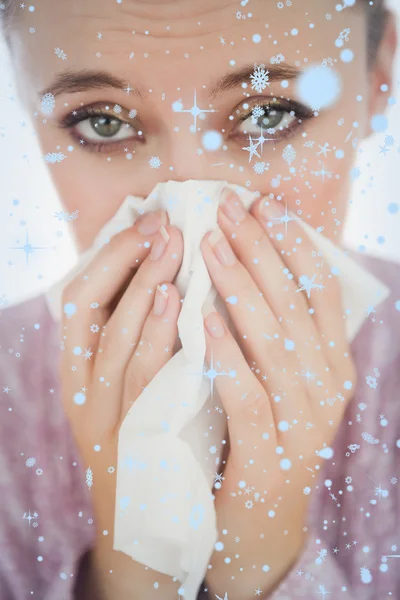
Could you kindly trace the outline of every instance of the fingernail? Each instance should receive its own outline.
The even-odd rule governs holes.
[[[154,304],[153,309],[153,313],[158,316],[162,315],[166,309],[168,298],[168,293],[159,285],[157,285],[157,290],[155,296]],[[167,287],[164,283],[162,287]]]
[[[260,201],[258,211],[259,209],[259,214],[262,219],[268,221],[271,219],[278,218],[282,215],[286,214],[286,203],[282,201],[275,201],[272,203],[268,200],[265,199]]]
[[[162,210],[158,210],[158,211],[147,213],[137,219],[139,233],[146,235],[153,234],[160,230],[162,226],[167,224],[167,219],[166,212]]]
[[[224,189],[221,195],[220,207],[222,211],[229,219],[235,223],[243,221],[246,217],[247,213],[238,195],[228,188],[224,188]]]
[[[211,336],[215,338],[219,338],[223,337],[225,333],[224,329],[223,324],[219,315],[217,312],[211,312],[205,320],[205,324],[207,329]]]
[[[208,238],[208,242],[218,260],[225,266],[233,266],[236,262],[236,257],[233,251],[223,233],[218,226]]]
[[[160,234],[154,242],[152,246],[151,251],[149,255],[150,260],[155,260],[159,259],[162,255],[170,239],[170,237],[167,231],[163,225],[160,229]]]

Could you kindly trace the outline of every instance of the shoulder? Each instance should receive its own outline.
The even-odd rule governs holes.
[[[0,309],[0,368],[1,384],[9,397],[13,399],[14,409],[17,409],[16,402],[22,402],[27,390],[37,407],[41,400],[43,392],[42,386],[51,373],[57,373],[57,350],[59,346],[58,337],[58,327],[50,315],[44,294],[13,305]]]
[[[91,507],[84,480],[84,473],[69,424],[64,413],[58,371],[60,352],[60,330],[49,312],[45,296],[41,295],[0,310],[0,471],[2,475],[0,482],[0,493],[3,500],[0,509],[0,545],[10,550],[0,564],[0,590],[5,588],[12,592],[11,597],[26,597],[31,589],[42,598],[68,596],[71,582],[59,578],[61,572],[73,573],[81,553],[92,544]],[[46,540],[46,549],[39,550],[35,544],[38,530]],[[38,569],[37,554],[43,555],[43,563]],[[57,588],[53,596],[50,591]]]

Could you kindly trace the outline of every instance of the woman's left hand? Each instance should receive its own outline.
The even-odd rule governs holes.
[[[216,474],[215,497],[218,532],[218,543],[211,558],[205,581],[212,597],[246,600],[259,596],[264,598],[273,591],[295,562],[305,542],[307,506],[321,462],[332,455],[330,445],[355,386],[356,375],[346,335],[339,282],[297,221],[282,210],[282,203],[268,197],[254,202],[250,211],[245,211],[236,193],[230,192],[228,200],[218,211],[218,223],[224,235],[213,249],[208,243],[209,233],[203,239],[201,249],[211,278],[227,307],[240,340],[240,347],[217,312],[210,313],[205,321],[206,360],[216,371],[214,383],[228,418],[230,448],[224,474]],[[264,218],[259,209],[267,201]],[[229,197],[233,198],[234,213],[230,207]],[[224,265],[217,257],[226,258]]]

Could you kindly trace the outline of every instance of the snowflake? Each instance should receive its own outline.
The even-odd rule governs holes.
[[[65,158],[68,158],[61,152],[55,152],[51,153],[47,153],[44,158],[45,162],[48,163],[58,163],[62,162]]]
[[[284,8],[284,3],[280,1],[280,2],[277,3],[277,8],[280,9]]]
[[[366,567],[361,567],[360,570],[360,577],[362,582],[366,584],[367,584],[371,583],[372,579],[372,576],[370,570]]]
[[[326,549],[322,549],[322,550],[317,551],[318,555],[318,557],[315,561],[316,564],[320,564],[323,562],[325,562],[327,554],[327,550]]]
[[[160,167],[162,163],[159,157],[152,156],[149,161],[149,164],[151,168],[157,169]]]
[[[337,121],[337,125],[340,126],[342,126],[344,123],[344,119],[343,117],[341,118]]]
[[[285,60],[285,58],[283,54],[282,53],[278,53],[278,54],[271,58],[270,61],[271,64],[279,64]]]
[[[304,488],[303,491],[304,495],[309,495],[311,491],[311,488],[308,486]]]
[[[367,376],[366,378],[366,382],[369,387],[373,389],[376,389],[378,384],[376,378],[371,376]]]
[[[305,147],[309,148],[313,148],[313,147],[315,143],[315,142],[311,140],[307,140],[303,145]]]
[[[378,444],[379,442],[379,440],[374,438],[371,434],[367,432],[364,432],[360,435],[362,435],[363,440],[370,444]]]
[[[269,163],[262,162],[258,162],[253,165],[253,167],[254,171],[258,174],[263,174],[264,172],[269,170]]]
[[[92,487],[93,483],[93,473],[90,467],[86,470],[86,483],[89,489]]]
[[[387,135],[386,137],[385,135],[384,142],[385,146],[386,146],[390,147],[394,145],[395,141],[392,135]]]
[[[36,463],[36,459],[33,457],[31,457],[27,459],[25,465],[30,468],[34,466]]]
[[[253,502],[251,500],[247,500],[245,503],[245,507],[248,509],[251,509],[253,506]]]
[[[349,36],[351,32],[351,29],[349,28],[345,28],[340,32],[338,40],[345,40],[347,43],[349,40]]]
[[[114,466],[110,466],[109,468],[108,466],[108,472],[111,474],[115,472],[115,468]]]
[[[282,155],[282,156],[286,162],[290,165],[292,164],[296,157],[296,152],[294,148],[291,144],[288,144],[284,149]]]
[[[55,218],[56,218],[60,221],[67,221],[68,219],[69,214],[68,212],[60,211],[54,213]]]
[[[356,450],[360,449],[360,445],[356,444],[351,444],[348,446],[348,450],[349,449],[351,453],[355,453],[356,451]]]
[[[351,484],[352,482],[352,477],[350,476],[346,476],[345,480],[346,484]]]
[[[91,352],[90,346],[89,349],[85,349],[85,351],[83,355],[85,359],[85,361],[89,359],[90,361],[90,359],[93,354],[93,352]]]
[[[393,485],[397,484],[398,480],[397,477],[392,477],[390,481]]]
[[[90,331],[93,333],[97,333],[99,330],[99,326],[96,324],[92,324],[90,327]]]
[[[255,65],[254,73],[249,76],[252,82],[252,89],[253,89],[260,93],[268,86],[270,85],[269,81],[269,75],[268,77],[269,70],[265,71],[265,64],[260,64],[259,66]]]
[[[333,66],[333,59],[330,57],[326,58],[325,57],[322,61],[321,66],[325,67],[329,66]]]
[[[236,17],[237,19],[241,19],[241,11],[237,11],[236,13]]]
[[[253,119],[257,119],[264,115],[265,113],[265,112],[262,106],[257,105],[252,111],[252,115]]]
[[[272,178],[271,182],[271,186],[274,188],[278,188],[280,185],[280,177],[279,175],[276,177]]]
[[[328,12],[325,16],[326,20],[330,20],[332,19],[332,15],[329,13]]]
[[[136,109],[132,109],[130,110],[128,115],[130,119],[134,119],[137,115],[137,111]]]
[[[54,49],[57,57],[63,60],[66,60],[67,58],[67,56],[63,50],[58,47]]]
[[[292,1],[290,0],[286,0],[286,6],[290,6],[288,7],[292,6]]]
[[[51,93],[46,93],[43,97],[41,101],[41,107],[42,113],[50,115],[53,111],[55,106],[55,98],[53,94]]]
[[[43,474],[43,469],[39,468],[37,470],[36,468],[36,473],[39,477],[40,476]]]

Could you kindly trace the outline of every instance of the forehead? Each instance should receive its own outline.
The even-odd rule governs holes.
[[[67,69],[103,69],[120,76],[146,95],[149,90],[161,93],[173,89],[192,94],[194,87],[201,93],[202,86],[209,88],[215,79],[245,64],[254,63],[269,63],[274,58],[302,68],[309,63],[316,63],[338,54],[335,41],[344,29],[350,29],[354,48],[360,48],[364,31],[360,11],[348,9],[337,13],[335,0],[305,0],[297,1],[253,0],[249,1],[215,0],[144,1],[130,0],[71,0],[62,3],[51,0],[42,0],[33,14],[24,13],[14,35],[17,61],[24,77],[25,93],[30,95],[48,87],[58,73]],[[34,34],[25,33],[29,27],[34,27]]]

